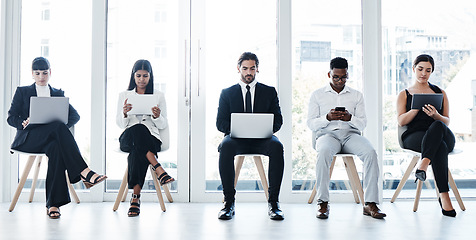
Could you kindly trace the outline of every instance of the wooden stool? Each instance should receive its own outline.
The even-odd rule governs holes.
[[[127,194],[128,194],[128,190],[127,186],[128,180],[128,167],[126,167],[126,170],[122,181],[119,190],[118,194],[116,198],[115,203],[113,207],[113,211],[116,211],[121,201],[124,202]],[[163,198],[159,182],[158,183],[157,175],[153,169],[152,170],[152,165],[149,165],[149,169],[153,180],[157,195],[162,211],[165,212],[166,210],[165,204]],[[164,191],[169,202],[172,204],[173,200],[168,187],[166,183],[165,185],[161,185]]]
[[[329,177],[331,177],[333,170],[337,157],[341,157],[343,160],[350,184],[350,188],[351,188],[353,193],[354,199],[357,204],[362,203],[364,206],[364,202],[363,189],[358,174],[354,160],[355,155],[349,154],[336,154],[333,158],[330,168],[330,173]],[[313,190],[309,199],[308,202],[310,204],[313,202],[317,192],[317,183],[313,186]]]
[[[410,175],[421,157],[421,154],[412,150],[404,149],[404,151],[413,155],[412,161],[411,161],[400,182],[391,200],[391,203],[395,202],[396,199],[403,188]],[[462,211],[466,210],[463,202],[460,195],[457,187],[451,173],[448,168],[448,181],[451,188],[460,207]],[[420,200],[423,182],[419,180],[417,182],[416,196],[415,197],[413,210],[415,213],[418,209],[419,202]],[[439,197],[439,192],[437,188],[435,182],[435,186],[437,197]],[[456,154],[462,151],[457,150],[449,154]],[[430,184],[426,180],[425,183]]]
[[[416,165],[421,157],[421,153],[416,152],[408,149],[405,149],[403,145],[403,141],[401,137],[403,133],[407,130],[407,126],[398,126],[398,141],[400,146],[404,151],[413,155],[412,161],[411,161],[400,182],[391,200],[391,204],[395,201],[405,184]],[[450,186],[454,193],[456,199],[461,209],[464,211],[465,207],[462,200],[454,180],[451,173],[448,168],[448,181]],[[417,189],[415,198],[414,203],[413,211],[415,212],[417,211],[422,189],[422,182],[418,180],[417,183]],[[456,154],[462,152],[461,150],[453,150],[450,155]],[[435,182],[435,186],[437,197],[439,197],[439,192],[437,188]],[[428,187],[430,182],[425,181]]]
[[[15,150],[11,150],[12,153],[24,154],[29,155],[28,160],[26,164],[21,177],[13,198],[10,206],[8,211],[12,212],[14,209],[27,179],[34,162],[37,158],[37,163],[35,167],[34,175],[32,185],[30,191],[29,202],[32,203],[34,195],[37,181],[40,167],[41,166],[42,158],[47,156],[43,153],[28,153]],[[70,192],[76,203],[80,203],[80,201],[73,186],[71,184],[67,172],[66,173],[66,179],[68,186]]]
[[[268,187],[268,183],[266,177],[266,176],[262,162],[261,154],[241,154],[235,156],[237,159],[235,163],[235,173],[234,186],[236,187],[238,179],[244,160],[245,156],[252,156],[253,158],[258,171],[266,198],[267,199],[269,198]]]

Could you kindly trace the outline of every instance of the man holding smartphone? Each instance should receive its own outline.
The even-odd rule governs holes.
[[[317,150],[316,178],[318,209],[316,217],[322,219],[327,219],[330,211],[329,200],[330,166],[334,155],[340,153],[345,153],[357,155],[363,162],[363,177],[364,197],[365,205],[363,209],[363,214],[380,219],[384,218],[387,214],[381,212],[377,205],[379,200],[378,183],[379,172],[378,161],[376,152],[369,141],[364,137],[360,135],[366,125],[366,117],[363,97],[362,93],[345,85],[348,78],[348,64],[346,59],[337,57],[331,60],[328,75],[330,79],[330,84],[313,92],[310,99],[307,125],[314,133],[316,137],[316,145],[312,146]]]

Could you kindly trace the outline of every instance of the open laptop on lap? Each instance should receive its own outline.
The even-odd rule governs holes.
[[[45,124],[50,123],[54,121],[60,121],[66,124],[68,123],[69,107],[69,97],[31,97],[30,101],[29,120],[29,124],[27,127],[33,124]]]
[[[273,134],[273,129],[274,115],[270,113],[231,113],[231,121],[230,134],[232,138],[252,138],[257,139],[270,138]]]

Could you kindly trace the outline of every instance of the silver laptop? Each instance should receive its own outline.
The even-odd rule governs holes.
[[[69,97],[31,97],[30,101],[29,124],[46,124],[55,121],[60,121],[66,124],[68,123],[69,105]]]
[[[270,138],[273,134],[273,127],[274,115],[269,113],[231,113],[231,126],[230,133],[232,138]]]
[[[151,94],[138,94],[136,95],[132,95],[128,96],[127,104],[128,103],[132,104],[132,109],[128,113],[128,115],[152,115],[152,107],[157,106],[158,102],[157,101],[157,96],[155,96]]]

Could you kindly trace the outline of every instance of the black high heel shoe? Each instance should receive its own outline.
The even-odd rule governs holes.
[[[449,211],[444,210],[442,206],[441,199],[442,198],[438,198],[439,203],[442,210],[442,214],[445,216],[454,217],[456,216],[456,212],[455,209],[453,209]]]
[[[415,183],[417,182],[417,180],[424,181],[426,180],[426,172],[423,170],[421,170],[417,169],[415,173],[415,178],[416,176]]]

